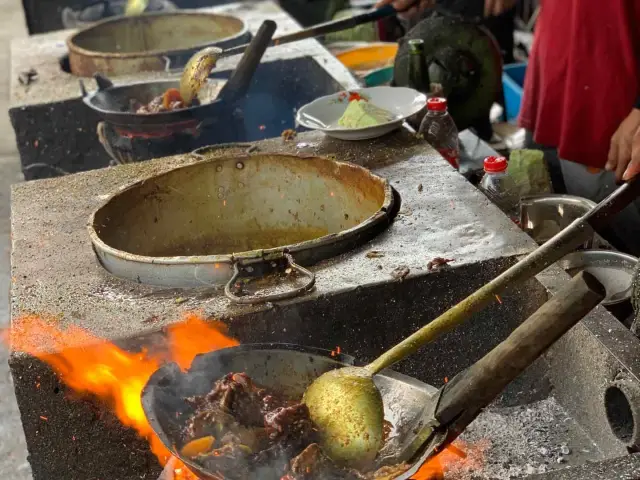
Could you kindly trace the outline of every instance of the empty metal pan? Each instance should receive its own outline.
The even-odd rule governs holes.
[[[99,261],[110,272],[119,277],[146,284],[180,288],[226,285],[227,295],[238,303],[258,303],[282,298],[242,292],[242,299],[232,292],[232,287],[278,271],[294,273],[298,280],[296,288],[309,283],[313,275],[302,267],[342,253],[366,242],[388,227],[398,209],[399,199],[387,181],[362,167],[325,158],[277,154],[249,154],[214,158],[189,165],[137,182],[116,194],[94,213],[90,219],[89,234]],[[281,284],[294,278],[278,279]]]
[[[633,273],[639,259],[630,255],[615,251],[607,250],[586,250],[570,253],[557,263],[572,276],[581,271],[585,271],[593,275],[605,287],[606,296],[602,303],[603,306],[611,306],[630,301],[632,290]]]

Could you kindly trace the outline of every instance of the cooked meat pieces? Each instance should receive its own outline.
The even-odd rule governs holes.
[[[317,430],[311,419],[307,406],[299,402],[289,400],[256,384],[245,373],[231,373],[216,381],[211,391],[205,395],[186,399],[194,408],[194,413],[188,421],[183,434],[183,443],[207,436],[215,437],[211,450],[195,457],[195,461],[217,476],[229,480],[252,478],[266,480],[379,480],[394,478],[385,475],[377,476],[378,472],[362,473],[337,466],[322,451],[318,445]],[[406,470],[406,466],[401,466],[401,472]]]
[[[137,100],[133,99],[130,102],[130,110],[138,114],[153,114],[172,111],[187,108],[178,90],[174,88],[170,88],[161,95],[155,97],[148,103],[144,104]],[[199,103],[195,98],[191,105],[199,105]]]
[[[308,408],[299,402],[290,401],[257,385],[244,373],[231,373],[216,382],[210,392],[203,396],[187,399],[195,408],[195,412],[188,422],[184,434],[185,443],[190,440],[210,435],[216,438],[212,452],[204,456],[199,456],[195,459],[207,468],[222,472],[236,461],[243,464],[243,468],[253,472],[253,477],[260,470],[260,478],[270,478],[279,479],[287,467],[289,460],[294,457],[308,445],[316,440],[316,430],[310,419]],[[232,478],[236,478],[235,470]]]
[[[356,471],[343,469],[337,466],[323,453],[318,444],[315,443],[310,445],[291,461],[290,468],[288,472],[282,477],[282,480],[365,480],[367,479]]]

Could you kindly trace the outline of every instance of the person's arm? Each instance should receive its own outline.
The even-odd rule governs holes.
[[[498,16],[512,9],[516,4],[518,0],[485,0],[484,11],[485,17]]]
[[[394,8],[400,12],[398,16],[406,20],[410,20],[420,15],[426,10],[434,7],[436,0],[420,0],[416,2],[416,0],[379,0],[376,4],[376,9],[388,4],[392,4]],[[493,16],[498,16],[514,7],[518,0],[484,0],[484,11],[486,17]],[[415,6],[411,6],[415,2]]]
[[[630,165],[632,158],[632,150],[634,141],[640,128],[640,103],[636,102],[631,111],[622,122],[612,137],[610,144],[608,158],[604,169],[614,172],[618,181],[634,176],[635,167],[630,169]]]
[[[636,131],[633,138],[632,142],[631,155],[631,160],[623,175],[623,180],[627,181],[634,177],[640,173],[640,126]],[[635,108],[640,111],[640,98],[638,98]]]

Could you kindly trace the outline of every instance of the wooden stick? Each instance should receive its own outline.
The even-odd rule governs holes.
[[[451,423],[464,412],[464,421],[456,424],[461,433],[468,423],[510,383],[565,333],[570,329],[605,298],[605,288],[588,272],[581,272],[523,323],[505,340],[467,370],[457,376],[445,386],[437,409],[436,418],[443,424]]]

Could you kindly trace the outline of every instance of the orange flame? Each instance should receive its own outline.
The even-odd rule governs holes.
[[[484,454],[490,446],[489,440],[485,440],[469,445],[459,439],[454,442],[437,455],[425,463],[417,473],[413,476],[411,480],[443,480],[446,478],[457,478],[464,475],[461,474],[480,470],[484,462]]]
[[[12,331],[2,331],[2,339],[6,342],[10,341],[13,350],[26,352],[49,364],[59,375],[65,384],[77,392],[94,395],[111,407],[123,424],[134,429],[149,442],[152,451],[163,466],[172,457],[169,451],[154,433],[145,416],[141,402],[141,393],[149,378],[167,358],[161,358],[146,351],[135,353],[128,352],[105,340],[99,338],[76,326],[70,326],[64,330],[57,327],[55,319],[45,319],[35,316],[25,316],[13,322]],[[222,348],[238,345],[237,341],[226,336],[223,324],[206,322],[195,314],[187,314],[183,322],[168,327],[167,332],[169,352],[168,359],[175,362],[183,369],[188,368],[196,355]],[[176,480],[186,480],[197,479],[179,462],[174,469]]]
[[[63,330],[57,326],[57,319],[26,316],[14,321],[12,330],[0,331],[0,336],[13,350],[26,352],[49,364],[57,373],[65,384],[77,392],[96,396],[113,409],[120,421],[125,425],[134,429],[149,442],[151,450],[164,467],[173,456],[154,433],[146,418],[141,402],[141,393],[149,378],[165,360],[175,361],[182,369],[188,369],[196,355],[214,350],[239,345],[237,341],[227,336],[226,326],[220,322],[207,322],[192,312],[186,315],[183,322],[169,326],[166,331],[169,350],[166,355],[152,354],[147,351],[131,353],[76,326],[70,326]],[[482,467],[484,451],[489,447],[480,443],[470,447],[459,440],[429,461],[413,476],[412,480],[443,480],[447,472],[459,472],[476,470]],[[195,476],[180,462],[174,459],[174,480],[198,480]],[[340,354],[339,345],[333,353]],[[43,422],[49,420],[42,415]]]

